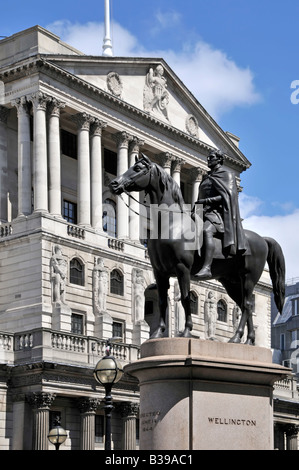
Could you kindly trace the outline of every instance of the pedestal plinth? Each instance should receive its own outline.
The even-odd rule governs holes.
[[[272,396],[274,383],[290,374],[290,369],[272,363],[272,355],[270,350],[246,345],[182,338],[165,338],[145,341],[141,347],[141,359],[125,367],[125,372],[137,378],[140,384],[140,450],[273,450],[273,403]]]

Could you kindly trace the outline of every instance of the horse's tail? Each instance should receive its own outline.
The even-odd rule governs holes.
[[[268,254],[267,261],[269,266],[270,274],[271,279],[273,287],[274,300],[279,312],[282,313],[283,308],[285,299],[285,261],[283,253],[280,245],[274,239],[266,237],[268,238],[264,238],[268,246]]]

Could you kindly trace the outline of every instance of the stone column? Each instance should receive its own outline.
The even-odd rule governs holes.
[[[65,107],[65,103],[62,103],[54,98],[50,104],[49,111],[49,175],[49,212],[53,215],[61,217],[61,158],[60,133],[60,110]]]
[[[298,450],[298,426],[297,426],[293,424],[286,425],[287,450]]]
[[[191,170],[193,182],[192,193],[192,207],[198,199],[198,193],[199,187],[203,177],[204,171],[200,168],[195,168]]]
[[[173,159],[173,155],[171,153],[167,152],[163,153],[162,153],[157,156],[159,163],[164,170],[170,175],[171,175],[171,167]]]
[[[8,184],[8,173],[7,148],[7,120],[9,111],[6,107],[0,106],[0,222],[7,222],[8,218],[7,194],[9,189]]]
[[[48,450],[48,444],[49,422],[49,412],[53,402],[55,399],[55,394],[48,393],[42,392],[38,392],[31,395],[27,396],[27,400],[32,407],[34,412],[33,425],[33,439],[32,450]]]
[[[176,157],[173,159],[172,166],[172,176],[174,180],[178,185],[179,187],[180,185],[180,180],[181,168],[184,163],[184,160],[180,158]]]
[[[90,191],[91,187],[90,182],[90,146],[89,137],[90,125],[93,121],[93,118],[85,113],[81,113],[76,115],[76,120],[78,127],[78,225],[86,226],[90,226],[91,222],[91,215],[90,213],[91,207],[90,200],[91,202]]]
[[[102,232],[102,215],[103,211],[102,204],[102,138],[102,131],[108,124],[104,122],[96,119],[91,127],[91,223],[92,227],[97,229],[97,231]]]
[[[121,403],[119,406],[119,410],[123,420],[123,450],[136,450],[136,419],[139,414],[139,405],[135,403]]]
[[[32,176],[31,153],[30,130],[30,123],[29,104],[24,96],[16,100],[12,104],[17,108],[18,116],[18,216],[25,216],[31,214],[32,210]]]
[[[83,398],[78,400],[78,406],[80,410],[81,416],[81,431],[80,436],[81,440],[80,445],[80,450],[94,450],[95,436],[95,415],[99,404],[99,400],[90,398]]]
[[[284,437],[284,428],[283,424],[279,423],[274,423],[274,450],[285,450]]]
[[[138,192],[132,192],[131,194],[134,199],[130,198],[129,205],[130,209],[129,218],[129,238],[132,240],[139,241],[140,237],[140,224],[139,215],[141,211],[140,205],[138,204],[140,193]],[[132,141],[129,146],[129,168],[135,164],[135,159],[139,157],[140,146],[144,145],[144,141],[134,137]]]
[[[34,212],[48,212],[48,172],[47,149],[46,115],[46,109],[50,98],[41,92],[38,92],[31,96],[31,100],[33,104],[34,116],[34,163],[33,167],[34,185]]]
[[[112,136],[116,142],[118,150],[117,155],[117,176],[122,175],[128,168],[128,150],[129,144],[133,137],[126,132],[120,132]],[[123,194],[122,198],[118,197],[117,206],[117,237],[121,239],[128,238],[129,229],[128,210],[128,197]]]

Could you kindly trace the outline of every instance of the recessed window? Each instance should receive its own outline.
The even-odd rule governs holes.
[[[119,270],[115,269],[111,272],[110,277],[110,293],[119,295],[123,296],[124,294],[124,278],[122,274]]]
[[[223,300],[219,300],[217,304],[217,306],[218,320],[223,322],[227,322],[227,307],[226,303]]]
[[[82,286],[84,286],[84,266],[79,259],[75,258],[71,260],[70,265],[70,283]]]
[[[71,319],[71,332],[75,334],[83,335],[84,333],[84,316],[81,314],[72,314]]]
[[[104,149],[104,168],[106,172],[116,176],[117,174],[117,154],[114,152],[110,150],[106,149]]]
[[[198,297],[192,290],[190,293],[190,308],[191,314],[198,314]]]
[[[68,221],[68,222],[73,224],[77,224],[77,204],[66,200],[64,200],[63,203],[63,218]]]
[[[122,338],[123,341],[124,331],[124,324],[120,322],[113,322],[112,329],[112,336],[115,338]]]
[[[104,201],[103,208],[103,217],[102,215],[103,223],[103,231],[107,233],[110,236],[116,238],[116,206],[115,202],[111,199],[107,199]]]
[[[63,154],[70,157],[74,159],[77,159],[77,135],[62,129],[61,132],[61,150]]]
[[[291,303],[292,307],[292,315],[295,316],[299,314],[299,298],[292,299],[292,305]]]

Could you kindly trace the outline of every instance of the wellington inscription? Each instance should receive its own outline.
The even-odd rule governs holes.
[[[256,426],[256,420],[248,419],[229,418],[217,417],[208,417],[209,424],[222,425],[245,426]]]

